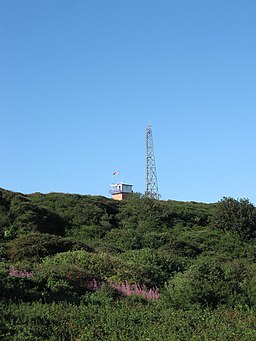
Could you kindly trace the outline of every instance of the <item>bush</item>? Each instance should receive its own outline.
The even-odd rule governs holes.
[[[31,233],[26,235],[18,237],[11,242],[9,251],[10,257],[12,261],[26,260],[30,260],[37,261],[47,256],[56,254],[57,253],[65,252],[71,250],[85,250],[91,252],[94,250],[91,247],[84,243],[71,239],[53,235],[49,234]]]
[[[112,245],[125,250],[134,249],[140,249],[142,246],[142,235],[143,234],[138,231],[131,229],[113,229],[107,233],[104,239],[105,243]]]
[[[208,307],[215,308],[219,305],[227,304],[229,306],[233,306],[240,304],[248,303],[246,292],[244,287],[244,283],[249,280],[251,274],[248,266],[241,261],[236,261],[225,264],[220,263],[216,258],[202,257],[187,270],[183,273],[179,273],[165,285],[166,292],[165,292],[167,300],[176,307],[188,308],[192,305],[199,305],[203,307]]]
[[[12,199],[10,208],[9,213],[9,218],[12,229],[12,237],[18,236],[29,232],[33,232],[52,233],[58,235],[64,235],[65,233],[66,222],[57,214],[48,211],[44,208],[37,207],[26,197],[22,195],[17,195]]]
[[[74,251],[72,252],[65,252],[57,254],[51,257],[47,257],[42,263],[37,266],[36,271],[37,275],[48,280],[50,278],[63,278],[72,282],[72,278],[74,279],[79,277],[84,280],[82,281],[95,279],[96,281],[101,282],[112,276],[119,276],[119,274],[125,273],[125,263],[120,260],[116,257],[105,254],[96,254],[85,251]]]
[[[159,250],[145,249],[139,250],[130,250],[120,255],[120,258],[124,261],[129,265],[131,270],[129,275],[128,280],[133,283],[138,283],[142,286],[144,284],[151,288],[157,286],[159,287],[163,285],[175,272],[180,271],[184,269],[184,262],[181,258],[174,255],[166,251]]]
[[[224,197],[218,204],[216,212],[214,217],[213,222],[216,227],[224,230],[238,233],[241,237],[246,238],[256,238],[256,209],[254,205],[250,203],[248,199],[244,199],[236,200],[232,198],[228,198]]]

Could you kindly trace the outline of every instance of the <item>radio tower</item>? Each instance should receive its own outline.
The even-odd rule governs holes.
[[[157,174],[155,160],[153,142],[152,127],[148,126],[146,129],[146,187],[145,196],[149,198],[155,199],[159,199],[160,197],[158,190]]]

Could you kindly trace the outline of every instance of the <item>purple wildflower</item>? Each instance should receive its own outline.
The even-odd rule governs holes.
[[[22,271],[18,270],[13,267],[10,267],[9,274],[9,276],[18,277],[32,277],[34,274],[34,272]]]
[[[141,286],[138,284],[130,284],[127,282],[118,284],[111,282],[108,284],[126,296],[137,295],[141,296],[148,300],[160,299],[160,294],[158,288],[156,288],[148,289],[145,285]]]
[[[98,284],[95,278],[94,279],[88,282],[87,287],[89,289],[94,291],[98,290],[101,286],[99,283]]]

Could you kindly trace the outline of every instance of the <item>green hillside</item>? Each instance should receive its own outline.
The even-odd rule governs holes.
[[[37,193],[26,195],[0,189],[0,255],[1,259],[0,280],[0,339],[23,340],[251,340],[256,338],[256,207],[245,199],[224,198],[216,204],[153,200],[135,193],[122,202],[98,196],[56,193],[44,194]]]

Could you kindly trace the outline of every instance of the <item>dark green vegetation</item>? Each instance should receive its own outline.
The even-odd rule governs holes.
[[[225,198],[217,204],[188,203],[150,200],[135,194],[121,203],[101,197],[52,193],[44,195],[38,193],[27,195],[0,190],[0,256],[1,260],[0,277],[0,339],[7,340],[200,340],[256,340],[256,208],[248,200]],[[147,300],[139,296],[125,296],[109,285],[110,281],[114,283],[125,283],[145,285],[148,289],[158,287],[162,296],[157,300]],[[98,290],[92,283],[102,284]]]

